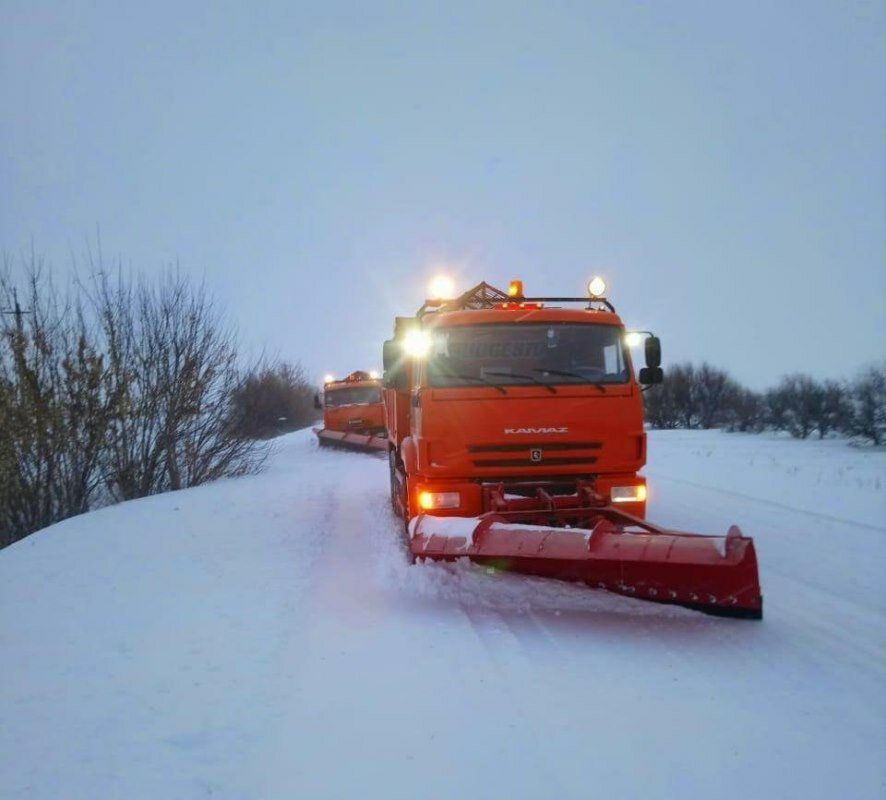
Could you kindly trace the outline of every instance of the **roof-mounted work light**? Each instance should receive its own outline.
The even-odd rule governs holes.
[[[408,332],[404,340],[404,348],[407,354],[416,358],[422,358],[426,356],[430,350],[431,344],[431,339],[428,333],[422,330],[414,329]]]
[[[594,299],[601,298],[605,294],[606,288],[606,282],[600,277],[595,275],[589,282],[587,288],[589,296]]]
[[[524,297],[523,283],[522,280],[510,280],[508,291],[508,296],[515,299],[520,299]]]
[[[335,380],[333,375],[329,374],[328,374],[324,376],[324,384],[332,383]]]
[[[442,274],[434,277],[429,286],[430,298],[437,300],[443,300],[452,299],[455,295],[455,285],[453,280],[447,275]]]

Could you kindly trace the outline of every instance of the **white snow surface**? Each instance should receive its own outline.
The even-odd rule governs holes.
[[[132,502],[63,521],[0,552],[0,795],[4,798],[615,798],[882,798],[886,792],[886,493],[886,452],[851,448],[841,441],[808,442],[716,432],[652,432],[649,445],[650,520],[675,528],[723,535],[733,521],[756,540],[767,616],[762,622],[727,620],[549,581],[486,571],[470,564],[409,566],[401,526],[390,512],[385,459],[317,448],[310,430],[284,437],[266,473]]]

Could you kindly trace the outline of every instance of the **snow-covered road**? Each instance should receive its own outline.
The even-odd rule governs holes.
[[[369,456],[317,449],[308,431],[286,437],[266,474],[120,505],[61,523],[0,552],[0,797],[33,798],[498,798],[882,798],[886,789],[886,522],[886,452],[859,451],[839,442],[801,442],[709,432],[655,432],[650,435],[650,519],[678,528],[719,533],[735,521],[757,542],[767,617],[761,622],[726,620],[521,576],[491,574],[470,565],[408,566],[397,523],[388,507],[386,461]]]

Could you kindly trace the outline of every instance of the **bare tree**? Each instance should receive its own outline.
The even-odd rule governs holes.
[[[822,387],[809,376],[801,374],[793,374],[783,378],[773,392],[771,398],[779,412],[780,420],[786,430],[795,438],[806,439],[815,428],[822,415],[822,409],[824,394]]]
[[[852,384],[851,399],[853,411],[848,428],[852,434],[870,440],[873,444],[878,446],[886,442],[886,362],[869,366]]]
[[[735,385],[728,393],[725,403],[725,417],[727,430],[735,432],[758,432],[764,429],[765,423],[765,402],[763,396],[758,393],[741,386]]]
[[[844,430],[852,416],[852,409],[846,386],[841,382],[833,380],[827,380],[819,384],[819,401],[815,407],[813,420],[819,435],[819,439],[823,439],[829,432],[834,431]]]
[[[259,469],[268,452],[232,427],[231,402],[241,382],[235,336],[226,326],[203,285],[195,286],[178,274],[168,273],[158,285],[132,284],[119,274],[113,280],[105,272],[98,276],[97,305],[109,351],[112,380],[126,410],[114,422],[105,473],[106,485],[114,497],[123,499],[195,485],[218,477],[238,475]]]
[[[785,393],[779,388],[771,388],[766,391],[764,397],[764,412],[766,425],[772,429],[778,431],[787,430],[787,420],[789,405],[789,399]]]
[[[689,428],[696,424],[698,409],[697,393],[694,388],[696,370],[690,363],[669,366],[663,383],[644,393],[644,406],[647,419],[653,427],[669,429],[683,427]]]
[[[698,424],[705,429],[709,429],[725,421],[726,405],[731,394],[737,390],[737,385],[724,370],[716,368],[704,362],[694,373],[692,388],[698,415]]]
[[[663,383],[652,387],[643,392],[642,396],[643,400],[645,419],[652,427],[660,429],[673,429],[678,427],[680,420],[679,410],[676,405],[673,394],[670,388],[670,369],[665,375]]]

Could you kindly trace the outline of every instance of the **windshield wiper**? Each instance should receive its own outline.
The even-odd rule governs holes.
[[[511,377],[529,380],[536,384],[544,387],[552,393],[557,393],[557,389],[551,385],[532,376],[520,373],[500,372],[495,372],[485,371],[486,375],[501,377]]]
[[[451,378],[457,378],[455,379],[470,381],[470,380],[483,382],[485,384],[494,388],[503,394],[507,394],[506,389],[502,386],[486,379],[486,378],[479,376],[451,373],[447,372],[444,377]]]
[[[584,376],[579,373],[570,371],[542,368],[533,368],[532,372],[541,372],[554,375],[564,376],[578,378],[581,380],[583,385],[589,385],[597,388],[600,392],[605,394],[606,390],[601,383],[589,381]]]

